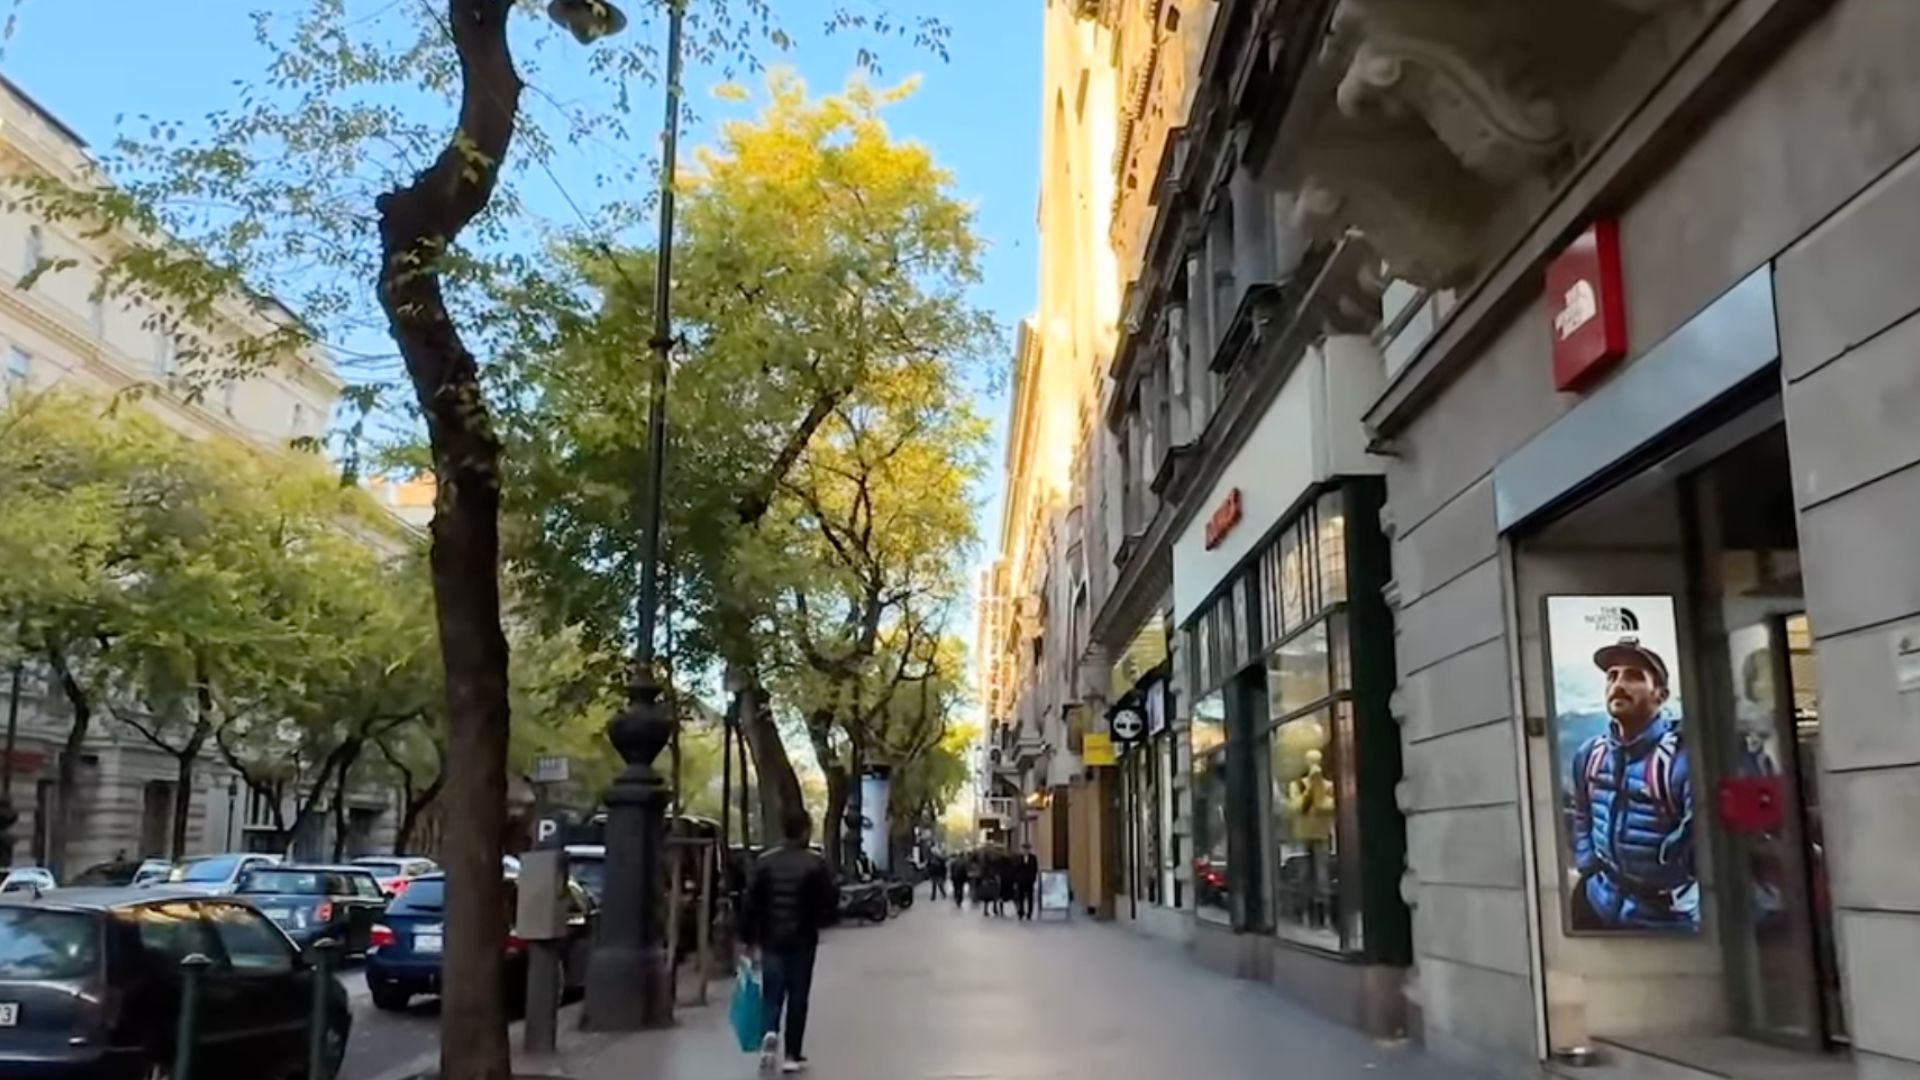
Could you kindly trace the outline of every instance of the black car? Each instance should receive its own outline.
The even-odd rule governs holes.
[[[308,1024],[317,972],[279,928],[244,902],[163,887],[72,889],[0,900],[0,1077],[72,1080],[144,1080],[172,1075],[181,993],[181,961],[198,953],[213,962],[203,977],[194,1069],[199,1076],[307,1080]],[[347,996],[336,980],[327,979],[326,1076],[310,1080],[332,1080],[344,1055],[352,1023]]]
[[[443,873],[420,877],[392,903],[373,930],[372,943],[366,954],[365,976],[374,1006],[384,1011],[404,1010],[413,996],[440,993],[445,943],[445,906],[447,882]],[[598,912],[591,895],[576,881],[569,881],[569,938],[562,956],[562,985],[564,994],[584,990],[588,956]],[[517,1001],[526,988],[527,947],[509,924],[516,905],[516,883],[509,877],[501,928],[501,944],[505,957],[505,992]]]
[[[235,895],[254,905],[284,930],[302,949],[324,940],[339,943],[348,956],[361,956],[367,951],[372,929],[388,902],[377,878],[368,868],[353,866],[298,865],[265,867],[249,870],[240,878]]]

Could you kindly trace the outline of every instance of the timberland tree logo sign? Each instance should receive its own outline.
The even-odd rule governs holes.
[[[1593,223],[1547,266],[1545,299],[1551,321],[1554,385],[1561,391],[1582,391],[1627,355],[1627,328],[1622,267],[1617,224],[1609,219]]]

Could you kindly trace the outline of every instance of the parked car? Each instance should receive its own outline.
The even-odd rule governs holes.
[[[565,847],[569,875],[590,895],[596,904],[603,901],[606,851],[603,845],[570,844]]]
[[[213,961],[202,982],[194,1074],[209,1077],[304,1077],[315,970],[283,932],[257,911],[238,901],[163,886],[151,888],[69,888],[41,895],[12,894],[0,901],[0,1076],[74,1080],[110,1080],[171,1077],[181,993],[180,961],[196,953]],[[325,1080],[336,1075],[351,1033],[351,1014],[345,989],[331,978],[327,985]]]
[[[170,883],[189,887],[207,894],[224,894],[233,892],[241,878],[250,870],[277,865],[283,861],[279,855],[249,853],[230,853],[189,858],[173,868],[168,879]]]
[[[33,892],[42,892],[56,888],[57,883],[51,871],[38,867],[24,867],[10,870],[0,882],[0,893]]]
[[[364,974],[375,1006],[383,1011],[400,1011],[417,995],[439,993],[444,950],[446,882],[444,873],[421,877],[391,903],[382,919],[373,927]],[[583,990],[589,949],[597,913],[592,897],[576,882],[569,882],[569,937],[562,961],[562,988],[568,992]],[[514,933],[511,925],[516,903],[514,878],[506,879],[507,900],[501,926],[501,939],[506,958],[505,988],[510,998],[518,1001],[526,986],[526,944]]]
[[[119,887],[166,882],[174,866],[165,859],[151,858],[137,862],[125,859],[118,859],[90,866],[72,879],[68,885],[79,887]]]
[[[354,866],[365,868],[374,874],[383,892],[389,897],[397,896],[407,888],[415,878],[436,872],[440,869],[432,860],[416,856],[366,856],[351,860]]]
[[[362,956],[367,951],[373,927],[389,901],[372,872],[360,866],[279,866],[249,869],[240,880],[234,895],[252,904],[273,921],[303,950],[323,940],[339,943],[347,956]]]

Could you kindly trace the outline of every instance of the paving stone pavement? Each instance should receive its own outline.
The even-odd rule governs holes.
[[[1177,948],[1105,924],[990,920],[975,911],[924,903],[887,924],[836,929],[822,945],[807,1044],[815,1080],[1271,1080],[1472,1080],[1473,1076],[1405,1046],[1382,1044],[1310,1014],[1267,988],[1217,975],[1198,966]],[[712,1007],[682,1010],[676,1030],[615,1038],[569,1034],[563,1061],[523,1062],[521,1070],[587,1080],[747,1080],[755,1075],[755,1057],[737,1052],[726,1024],[727,985],[716,985]]]

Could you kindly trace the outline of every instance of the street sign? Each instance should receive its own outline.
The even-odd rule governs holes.
[[[1106,733],[1089,733],[1083,737],[1081,757],[1084,764],[1089,767],[1114,766],[1116,762],[1112,738]]]
[[[1122,708],[1114,713],[1109,720],[1109,726],[1112,738],[1116,743],[1130,744],[1138,741],[1145,735],[1146,723],[1140,712],[1131,708]]]
[[[542,817],[537,820],[535,831],[535,839],[536,847],[542,848],[553,845],[561,830],[561,821],[554,817]]]
[[[570,779],[570,759],[562,755],[540,755],[535,762],[531,779],[533,783],[542,784],[564,783]]]

